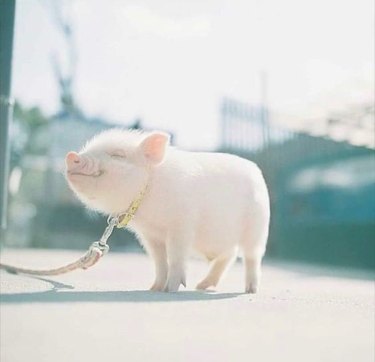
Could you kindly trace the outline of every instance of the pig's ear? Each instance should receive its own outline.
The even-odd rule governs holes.
[[[160,164],[164,159],[166,149],[169,144],[170,138],[168,134],[161,132],[153,132],[144,139],[141,144],[141,149],[145,158],[149,162],[154,165]]]

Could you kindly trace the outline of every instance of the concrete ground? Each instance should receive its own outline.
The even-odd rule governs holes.
[[[233,266],[214,293],[194,292],[194,286],[208,269],[204,261],[192,260],[189,265],[187,289],[177,293],[156,293],[145,291],[152,283],[152,263],[142,254],[109,253],[97,266],[87,271],[80,271],[54,278],[38,278],[1,273],[1,321],[0,362],[36,361],[40,362],[103,361],[216,361],[303,361],[374,362],[374,284],[371,275],[346,275],[339,271],[299,265],[264,263],[262,288],[257,295],[243,295],[243,271],[240,262]],[[82,254],[70,251],[6,250],[2,254],[2,261],[30,267],[53,267],[71,261]]]

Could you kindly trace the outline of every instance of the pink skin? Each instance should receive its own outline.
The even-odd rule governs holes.
[[[75,175],[86,176],[100,176],[101,172],[96,162],[91,158],[84,156],[72,151],[66,155],[66,166],[68,178]]]
[[[95,195],[96,181],[103,173],[99,166],[99,160],[89,156],[76,153],[72,151],[67,154],[65,159],[66,167],[66,176],[68,181],[72,188],[78,192],[82,192],[86,195],[81,200],[85,202],[93,201],[96,199]]]
[[[66,178],[71,188],[82,202],[90,208],[106,214],[114,214],[124,212],[145,181],[146,173],[144,166],[140,166],[128,159],[120,158],[118,150],[114,152],[109,146],[108,149],[98,150],[93,151],[89,150],[78,153],[72,151],[67,154],[65,159],[66,167]]]
[[[115,132],[110,130],[95,138],[78,153],[72,151],[67,154],[65,159],[66,165],[66,177],[70,187],[84,204],[90,208],[108,214],[120,213],[124,211],[143,186],[148,178],[150,169],[163,161],[166,146],[169,141],[169,135],[156,132],[146,135],[142,138],[139,134],[136,141],[128,143],[122,140],[130,135],[117,130]]]

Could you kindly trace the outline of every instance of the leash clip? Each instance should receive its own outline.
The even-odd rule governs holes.
[[[119,222],[119,220],[118,216],[114,216],[110,215],[107,220],[107,224],[108,224],[101,237],[99,241],[94,242],[91,246],[91,248],[98,248],[103,254],[103,255],[107,253],[109,250],[109,246],[107,243],[107,241],[111,235],[115,226],[117,226]]]

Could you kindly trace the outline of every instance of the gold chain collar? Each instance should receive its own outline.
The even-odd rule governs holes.
[[[125,212],[118,215],[118,222],[116,226],[118,228],[125,228],[134,217],[139,207],[142,202],[147,191],[149,187],[149,178],[148,180],[143,188],[139,193],[137,197],[132,201],[128,208]]]

